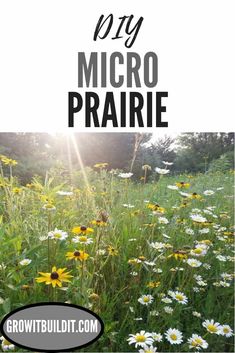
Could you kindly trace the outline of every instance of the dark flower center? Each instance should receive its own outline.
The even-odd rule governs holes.
[[[184,182],[180,182],[181,186],[182,185],[186,184]]]
[[[193,195],[196,196],[198,194],[194,192]]]
[[[80,227],[81,231],[86,231],[87,227],[86,226],[82,226]]]
[[[79,251],[75,251],[74,254],[74,256],[79,257],[80,256],[80,252]]]
[[[55,280],[59,278],[59,274],[56,272],[52,272],[50,276],[52,280]]]

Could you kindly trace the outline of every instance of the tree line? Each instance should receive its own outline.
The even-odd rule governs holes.
[[[15,168],[15,175],[19,178],[22,183],[27,183],[34,175],[45,176],[46,171],[52,168],[60,168],[66,170],[78,170],[81,166],[81,161],[84,166],[93,167],[94,164],[101,162],[107,162],[109,169],[121,169],[125,171],[133,171],[135,176],[139,178],[143,172],[142,165],[149,165],[152,169],[152,174],[155,167],[163,167],[162,161],[172,162],[171,171],[174,173],[179,173],[186,172],[191,173],[217,171],[223,171],[234,168],[234,133],[183,133],[174,138],[170,136],[166,136],[153,139],[152,134],[118,133],[74,133],[72,137],[61,134],[35,133],[0,133],[0,153],[18,161],[18,165]]]

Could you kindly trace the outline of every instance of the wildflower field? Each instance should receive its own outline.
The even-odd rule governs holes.
[[[117,171],[110,171],[104,162],[71,174],[62,175],[58,172],[49,172],[44,180],[35,177],[31,183],[23,186],[13,177],[17,162],[1,155],[0,200],[0,318],[12,310],[23,305],[45,301],[59,301],[81,305],[94,311],[101,317],[105,325],[105,333],[99,340],[84,350],[95,352],[186,352],[190,351],[233,352],[233,278],[234,255],[233,240],[233,172],[222,173],[172,176],[168,164],[163,169],[156,168],[155,179],[147,183],[148,166],[143,167],[143,178],[138,182],[132,181],[134,175]],[[1,350],[18,349],[2,338]]]

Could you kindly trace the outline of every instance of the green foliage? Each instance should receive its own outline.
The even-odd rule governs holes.
[[[233,160],[231,160],[232,155],[233,157],[233,153],[232,151],[225,154],[221,155],[218,159],[214,160],[210,163],[208,172],[210,173],[217,172],[224,172],[230,169],[233,169]]]

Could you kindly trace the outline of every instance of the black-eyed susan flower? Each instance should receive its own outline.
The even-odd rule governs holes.
[[[164,208],[159,205],[154,203],[155,204],[150,203],[148,205],[147,203],[147,208],[152,210],[153,211],[163,214],[165,212],[165,208]]]
[[[12,190],[13,193],[16,194],[20,194],[22,192],[22,188],[16,187],[15,186]]]
[[[114,246],[109,245],[107,250],[108,250],[109,255],[112,256],[117,256],[118,254],[118,250],[113,247]]]
[[[175,250],[173,253],[168,256],[168,258],[172,258],[172,257],[176,259],[177,260],[187,259],[188,257],[187,252],[182,250]]]
[[[62,282],[71,282],[70,280],[73,276],[69,274],[71,272],[65,272],[66,270],[66,268],[61,268],[57,269],[56,266],[53,266],[52,268],[52,272],[50,273],[39,272],[39,273],[41,276],[42,277],[37,277],[36,280],[37,283],[44,283],[44,281],[46,285],[52,285],[53,288],[57,287],[55,286],[62,287]]]
[[[3,164],[5,165],[14,166],[18,164],[19,163],[15,160],[8,158],[5,156],[1,155],[1,158],[0,158]]]
[[[73,260],[78,261],[78,260],[82,261],[86,261],[90,255],[85,252],[81,250],[76,250],[72,252],[67,252],[66,255],[67,260]]]
[[[94,168],[102,169],[107,167],[108,165],[108,163],[96,163],[94,166]]]
[[[202,199],[202,196],[198,194],[195,192],[189,195],[190,200],[191,199],[195,199],[199,200]]]
[[[96,220],[91,221],[92,224],[100,227],[104,227],[107,226],[107,223],[101,220],[98,219]]]
[[[161,282],[157,281],[159,282],[150,281],[147,285],[148,288],[156,288],[160,286]]]
[[[176,182],[175,185],[179,188],[189,188],[190,187],[190,183],[184,182]]]
[[[157,223],[147,223],[143,224],[144,227],[148,227],[151,228],[157,225],[155,224]]]
[[[83,226],[77,226],[72,229],[72,233],[77,234],[89,234],[94,232],[94,229],[92,228],[87,227],[82,225]]]

